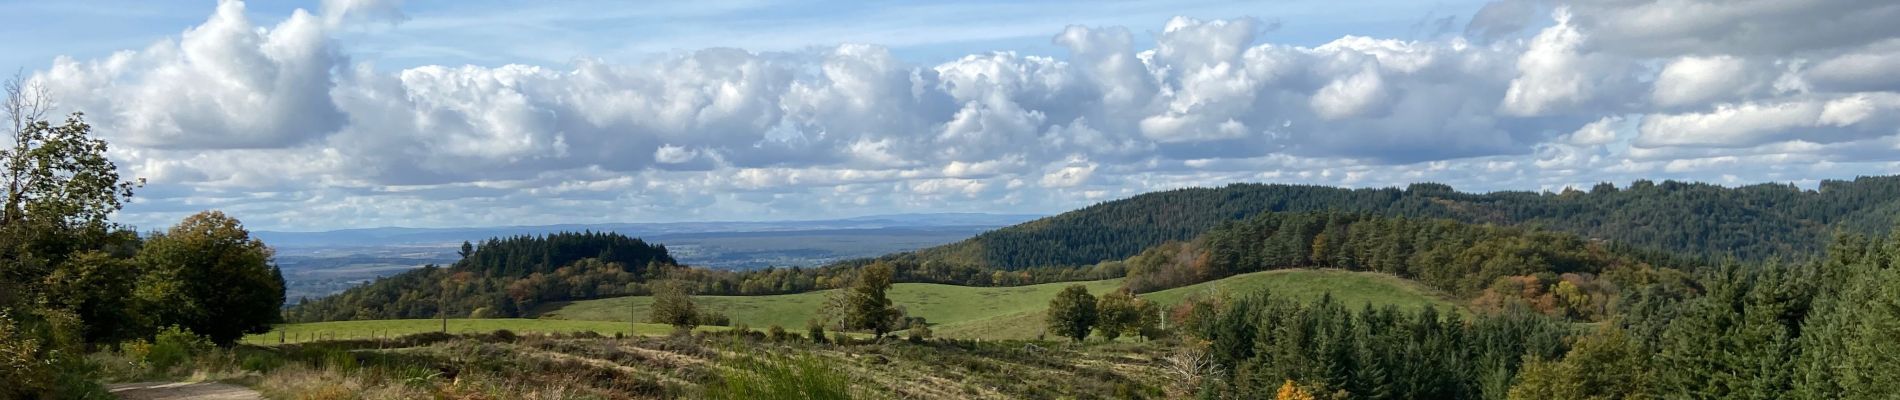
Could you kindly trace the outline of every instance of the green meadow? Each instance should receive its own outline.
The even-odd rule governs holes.
[[[1044,310],[1057,291],[1076,282],[1007,287],[973,287],[937,284],[903,283],[893,285],[889,297],[911,316],[925,317],[938,337],[986,339],[1035,339],[1042,333]],[[1337,270],[1279,270],[1245,274],[1214,281],[1139,295],[1167,306],[1177,304],[1190,296],[1247,295],[1264,290],[1279,296],[1315,302],[1328,293],[1336,301],[1354,308],[1367,304],[1377,307],[1392,305],[1411,312],[1430,305],[1442,310],[1466,311],[1443,294],[1415,282],[1383,274]],[[543,310],[537,319],[449,319],[450,333],[480,333],[506,329],[519,333],[566,333],[586,331],[602,334],[662,335],[673,331],[670,326],[627,321],[646,318],[652,299],[643,295],[553,304]],[[697,306],[726,314],[735,323],[762,330],[774,324],[799,333],[822,307],[831,290],[796,294],[760,296],[696,296]],[[255,344],[276,344],[281,340],[291,343],[323,339],[372,339],[441,330],[441,321],[432,319],[341,321],[281,325],[270,333],[250,335],[244,341]],[[1120,279],[1080,282],[1097,295],[1120,288]]]
[[[1043,330],[1042,313],[1057,291],[1076,282],[1009,287],[972,287],[936,284],[896,283],[889,293],[893,302],[905,308],[909,315],[923,317],[931,324],[935,334],[942,337],[992,339],[1032,339]],[[1166,305],[1176,304],[1193,294],[1212,295],[1222,292],[1238,296],[1265,290],[1277,295],[1315,302],[1329,292],[1334,300],[1355,308],[1367,303],[1379,307],[1393,305],[1412,312],[1431,304],[1442,310],[1463,310],[1445,295],[1411,281],[1384,274],[1335,270],[1280,270],[1245,274],[1219,280],[1140,295]],[[795,331],[803,328],[822,306],[830,290],[797,294],[761,296],[697,296],[699,307],[725,313],[736,324],[746,324],[758,330],[776,324]],[[634,296],[555,304],[539,315],[542,319],[596,321],[627,321],[631,318],[646,318],[651,302],[650,297]],[[1080,282],[1097,295],[1119,288],[1120,279]]]
[[[1231,296],[1242,296],[1265,290],[1275,296],[1313,302],[1330,293],[1334,300],[1353,308],[1369,304],[1378,307],[1392,305],[1408,311],[1415,311],[1431,305],[1442,311],[1457,310],[1462,313],[1469,313],[1447,296],[1417,283],[1385,274],[1336,270],[1312,270],[1301,269],[1259,272],[1239,275],[1219,280],[1138,295],[1169,307],[1191,296],[1217,296],[1223,292]],[[933,331],[940,336],[947,337],[994,339],[1036,339],[1044,331],[1044,310],[1049,298],[1044,298],[1041,302],[1025,311],[942,325]],[[1091,293],[1100,294],[1096,286],[1091,286]]]

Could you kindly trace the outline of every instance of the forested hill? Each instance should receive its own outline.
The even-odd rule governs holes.
[[[549,273],[583,259],[592,258],[605,263],[622,265],[628,272],[638,275],[650,264],[655,263],[671,265],[676,263],[663,245],[649,244],[643,240],[609,232],[564,232],[540,236],[520,236],[492,239],[470,247],[471,253],[456,264],[456,268],[484,275],[515,277],[527,276],[533,273]]]
[[[513,317],[543,302],[631,294],[638,288],[639,283],[677,264],[664,247],[614,233],[582,232],[491,239],[464,247],[464,258],[452,266],[420,268],[384,278],[321,299],[307,300],[287,311],[289,321],[412,318],[439,317],[437,310],[444,307],[452,316]]]
[[[1190,239],[1225,222],[1243,219],[1264,212],[1327,210],[1378,215],[1451,219],[1464,222],[1540,227],[1633,246],[1705,258],[1735,257],[1744,260],[1816,257],[1837,231],[1876,233],[1891,227],[1900,211],[1900,175],[1824,181],[1813,191],[1785,184],[1763,184],[1731,188],[1702,183],[1637,181],[1623,188],[1601,183],[1589,191],[1463,193],[1441,184],[1413,184],[1406,188],[1350,189],[1306,185],[1236,184],[1220,188],[1194,188],[1151,193],[1109,202],[985,233],[964,241],[916,252],[921,260],[1012,269],[1046,266],[1075,266],[1128,257],[1165,242]]]

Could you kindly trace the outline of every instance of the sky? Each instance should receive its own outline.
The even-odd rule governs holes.
[[[1605,182],[1674,179],[1734,185],[1779,181],[1812,188],[1820,180],[1900,173],[1900,42],[1900,3],[1876,0],[1121,1],[979,2],[692,1],[666,3],[340,0],[301,2],[7,2],[1,62],[47,90],[61,113],[83,111],[124,175],[148,182],[115,220],[145,229],[163,228],[196,211],[219,208],[255,229],[301,231],[384,226],[445,227],[587,223],[813,219],[913,212],[1053,213],[1156,190],[1250,182],[1386,187],[1431,180],[1469,191],[1553,191]]]

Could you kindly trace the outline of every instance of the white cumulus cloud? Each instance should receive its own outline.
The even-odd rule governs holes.
[[[1172,18],[1155,30],[1079,25],[1048,33],[1061,54],[1030,54],[1004,49],[924,65],[905,61],[878,44],[838,44],[782,52],[719,48],[674,51],[624,63],[577,53],[568,63],[379,67],[333,38],[342,31],[373,39],[376,30],[353,31],[363,24],[404,23],[399,1],[331,0],[315,14],[300,10],[268,27],[251,22],[242,2],[221,2],[206,20],[171,39],[93,59],[60,58],[30,78],[48,87],[66,109],[86,111],[129,174],[153,182],[126,214],[133,221],[160,221],[197,208],[220,207],[260,216],[261,226],[486,223],[453,219],[454,214],[506,219],[688,218],[722,212],[762,216],[887,212],[999,204],[1018,211],[1056,211],[1091,201],[1183,186],[1260,180],[1363,186],[1443,181],[1477,189],[1549,188],[1639,177],[1738,177],[1744,181],[1805,179],[1809,163],[1835,163],[1827,173],[1882,173],[1900,159],[1900,95],[1893,77],[1900,32],[1873,19],[1900,11],[1892,4],[1838,0],[1644,1],[1605,2],[1506,0],[1484,8],[1464,33],[1409,40],[1350,35],[1316,46],[1275,43],[1260,20]]]

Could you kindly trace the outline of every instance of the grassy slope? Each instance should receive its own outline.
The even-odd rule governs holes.
[[[894,285],[890,293],[894,302],[905,307],[910,314],[931,320],[935,334],[944,337],[995,339],[1032,339],[1042,333],[1044,308],[1057,291],[1073,283],[1061,283],[999,288],[907,283]],[[1418,283],[1383,274],[1330,270],[1282,270],[1245,274],[1220,280],[1146,294],[1141,297],[1172,305],[1195,293],[1212,294],[1223,290],[1235,296],[1269,289],[1274,294],[1313,301],[1330,292],[1335,299],[1355,308],[1368,303],[1378,306],[1395,305],[1410,312],[1431,304],[1443,309],[1460,309],[1457,303]],[[628,332],[631,325],[634,334],[657,335],[672,331],[668,325],[626,323],[630,314],[645,317],[651,298],[640,296],[581,301],[552,307],[538,319],[451,319],[449,330],[456,333],[486,332],[503,329],[524,333],[591,331],[608,335]],[[829,291],[773,296],[698,296],[699,306],[725,313],[734,321],[759,329],[775,324],[799,333],[816,310],[820,309]],[[287,342],[307,341],[321,336],[341,339],[395,336],[440,330],[439,319],[347,321],[281,325]],[[1120,280],[1082,282],[1097,295],[1119,288]],[[278,331],[246,337],[246,343],[273,344],[278,341]]]
[[[1290,297],[1307,301],[1316,301],[1329,292],[1335,300],[1354,308],[1369,303],[1376,306],[1395,305],[1405,311],[1416,311],[1428,305],[1434,305],[1441,310],[1462,309],[1455,300],[1444,294],[1417,282],[1385,274],[1336,270],[1280,270],[1250,273],[1219,280],[1144,294],[1140,296],[1164,304],[1175,304],[1194,294],[1212,294],[1223,290],[1236,296],[1266,290],[1275,296]]]
[[[1034,339],[1042,329],[1042,311],[1057,291],[1072,283],[1058,283],[1006,288],[967,287],[931,284],[896,284],[891,291],[892,301],[905,307],[911,315],[924,317],[934,324],[933,331],[943,337],[999,339]],[[1417,310],[1430,303],[1441,309],[1458,309],[1457,303],[1418,283],[1383,274],[1329,270],[1282,270],[1246,274],[1215,281],[1141,295],[1168,305],[1177,303],[1193,293],[1211,293],[1221,290],[1237,295],[1265,289],[1278,295],[1316,301],[1323,293],[1332,293],[1335,299],[1356,308],[1368,303],[1378,306],[1395,305],[1407,310]],[[745,323],[757,329],[776,324],[798,332],[821,306],[828,291],[787,295],[761,296],[703,296],[696,298],[701,306],[726,313],[736,323]],[[646,297],[622,297],[578,302],[552,307],[541,317],[554,319],[626,321],[630,315],[645,316],[651,299]],[[1119,287],[1120,280],[1084,281],[1092,293],[1101,294]]]
[[[970,287],[935,284],[902,283],[893,285],[889,294],[894,303],[904,307],[909,315],[923,317],[934,324],[944,326],[1043,309],[1058,290],[1072,283],[1047,284],[1012,287]],[[787,295],[755,296],[697,296],[696,301],[700,307],[725,313],[735,324],[743,323],[759,330],[774,324],[796,331],[802,331],[807,321],[824,303],[830,290]],[[541,318],[600,321],[627,321],[630,316],[646,318],[651,302],[651,297],[637,296],[591,300],[555,305],[542,314]],[[1119,287],[1120,279],[1085,282],[1092,292],[1102,293]]]
[[[1355,308],[1368,303],[1378,307],[1395,305],[1406,311],[1415,311],[1429,304],[1441,310],[1464,310],[1458,303],[1441,293],[1415,282],[1383,274],[1334,270],[1277,270],[1245,274],[1214,281],[1140,295],[1140,297],[1168,305],[1176,304],[1194,294],[1211,295],[1224,290],[1231,295],[1243,295],[1267,289],[1276,296],[1315,301],[1330,292],[1334,299]],[[992,339],[1033,339],[1042,333],[1044,313],[1040,306],[1028,311],[954,324],[947,324],[934,331],[939,336]]]
[[[432,319],[338,321],[279,325],[272,333],[248,335],[243,342],[255,344],[276,344],[279,340],[279,331],[283,332],[285,342],[301,342],[314,340],[320,337],[327,339],[364,339],[378,337],[391,337],[417,333],[434,332],[441,330],[441,321]],[[504,329],[520,333],[567,333],[583,331],[590,331],[606,335],[628,332],[631,325],[634,335],[663,335],[672,331],[672,326],[644,323],[635,325],[625,322],[603,321],[513,319],[449,319],[449,331],[453,333],[484,333]]]

